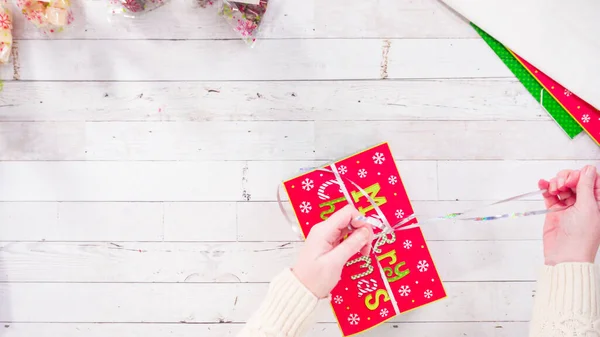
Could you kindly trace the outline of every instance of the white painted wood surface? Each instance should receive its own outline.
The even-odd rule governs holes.
[[[105,1],[74,0],[79,22],[75,28],[49,41],[16,14],[16,51],[11,64],[0,68],[3,90],[0,94],[0,306],[0,334],[10,337],[191,336],[222,337],[234,335],[257,307],[272,276],[292,262],[301,243],[285,223],[276,203],[275,186],[301,168],[318,165],[382,141],[389,141],[417,213],[424,216],[465,209],[534,189],[538,178],[550,176],[563,168],[598,162],[600,149],[584,135],[570,141],[463,20],[435,0],[382,0],[375,3],[362,1],[273,0],[261,41],[249,50],[211,9],[199,9],[191,1],[173,0],[169,5],[136,20],[107,20]],[[482,224],[437,222],[423,227],[450,299],[398,317],[365,336],[525,336],[535,287],[536,269],[541,265],[541,217]],[[323,337],[340,336],[331,312],[324,307],[310,336]],[[541,205],[536,198],[514,204],[527,210]]]

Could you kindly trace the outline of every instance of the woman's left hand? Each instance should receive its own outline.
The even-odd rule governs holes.
[[[371,243],[374,237],[372,228],[368,223],[356,220],[361,214],[352,206],[348,205],[323,222],[316,225],[312,228],[299,257],[293,272],[296,276],[318,299],[327,297],[340,280],[342,269],[348,260],[358,252],[364,255],[369,255],[371,248]],[[343,237],[350,235],[345,239]]]

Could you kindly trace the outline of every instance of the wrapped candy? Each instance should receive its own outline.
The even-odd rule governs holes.
[[[197,0],[198,4],[200,7],[205,8],[214,4],[214,1],[212,0]]]
[[[4,64],[9,62],[12,46],[12,16],[9,10],[2,4],[0,4],[0,63]]]
[[[73,12],[72,12],[70,0],[17,0],[17,5],[25,17],[36,26],[41,29],[46,33],[53,33],[63,31],[65,27],[71,25],[74,20]]]
[[[138,15],[155,9],[163,5],[170,0],[108,0],[111,6],[111,10],[112,14],[121,14],[127,17],[134,17]]]
[[[252,1],[248,0],[241,2],[236,2],[227,0],[223,0],[219,12],[240,36],[246,42],[251,45],[256,41],[258,31],[261,25],[267,9],[268,0],[260,0]]]

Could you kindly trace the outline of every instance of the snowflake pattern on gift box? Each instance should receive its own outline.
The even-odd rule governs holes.
[[[420,260],[417,265],[417,270],[418,268],[419,272],[426,272],[428,270],[429,266],[429,264],[424,260]]]
[[[396,184],[398,180],[397,177],[392,175],[388,179],[389,184],[394,185]]]
[[[310,191],[313,187],[314,189],[314,181],[308,178],[307,178],[303,181],[302,182],[302,188],[307,191]]]
[[[388,309],[384,308],[382,310],[381,308],[380,315],[382,317],[387,317],[389,313]]]
[[[360,320],[360,316],[359,318],[358,314],[350,314],[348,317],[348,321],[350,324],[351,325],[358,325],[358,324]]]
[[[347,167],[343,165],[340,165],[338,169],[338,171],[341,175],[345,175],[347,172]]]
[[[427,289],[424,293],[424,297],[428,299],[431,299],[429,298],[433,297],[433,293],[432,291],[428,289],[428,291]]]
[[[409,295],[411,291],[410,287],[408,285],[404,285],[399,287],[398,294],[399,292],[400,296],[405,297],[409,296]]]
[[[302,213],[308,213],[312,210],[312,206],[311,206],[310,202],[303,201],[300,205],[299,207],[300,207]]]
[[[564,95],[568,97],[572,95],[572,92],[571,92],[567,89],[564,90]]]
[[[395,214],[396,218],[398,218],[399,219],[404,217],[404,211],[400,209],[398,210],[396,210]]]
[[[589,123],[591,121],[591,117],[587,114],[586,114],[582,116],[582,122],[585,123]]]
[[[391,284],[388,290],[390,299],[394,294],[399,312],[405,312],[422,307],[444,296],[444,291],[420,228],[402,231],[393,243],[385,243],[380,256],[395,249],[399,262],[405,261],[402,271],[410,270],[410,274]],[[360,262],[347,267],[340,282],[333,292],[329,300],[344,336],[348,336],[360,333],[393,317],[397,314],[391,301],[383,301],[379,295],[380,305],[372,310],[365,306],[366,299],[375,300],[377,291],[385,288],[379,267],[370,274],[357,276],[364,272]],[[334,163],[340,175],[341,165],[348,169],[344,176],[352,180],[362,188],[370,188],[368,192],[376,191],[375,184],[379,185],[376,197],[385,197],[387,202],[381,205],[381,211],[390,223],[396,223],[413,216],[414,212],[404,189],[402,176],[398,171],[393,157],[387,145],[380,145]],[[318,223],[331,214],[329,205],[334,205],[336,211],[343,208],[347,202],[338,200],[343,200],[344,194],[338,191],[339,185],[333,186],[328,183],[336,178],[330,165],[323,170],[308,171],[284,183],[304,235],[314,229],[314,224]],[[302,188],[302,182],[308,178],[313,180],[314,187],[308,192]],[[365,208],[370,204],[363,195],[355,206]],[[311,209],[309,213],[302,213],[300,206],[303,202],[310,203]],[[375,210],[366,211],[365,217],[375,219],[380,218]],[[417,266],[419,261],[425,261],[427,271],[419,272]],[[357,190],[344,178],[349,194]],[[428,289],[432,291],[432,297],[428,299],[423,297],[424,293]],[[388,179],[391,175],[397,178],[395,185],[390,185]],[[324,200],[318,192],[321,186],[328,186],[320,192],[327,195]],[[371,254],[372,263],[376,263],[376,254]],[[381,316],[382,309],[387,309],[387,316]],[[396,218],[397,211],[403,211],[399,214],[403,218]],[[433,277],[436,281],[430,282]]]
[[[372,158],[375,164],[382,165],[385,160],[385,158],[383,154],[378,152],[376,152],[373,156]]]

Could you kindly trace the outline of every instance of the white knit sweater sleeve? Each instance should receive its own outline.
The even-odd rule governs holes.
[[[595,265],[582,263],[568,263],[551,267],[547,266],[543,268],[538,284],[530,331],[530,337],[600,337],[600,277],[598,269]],[[292,272],[288,269],[279,274],[271,283],[266,298],[255,314],[248,322],[237,337],[302,337],[313,321],[313,314],[318,303],[318,299],[296,279]]]
[[[237,336],[240,337],[299,337],[305,335],[307,329],[312,325],[314,317],[315,310],[319,301],[295,276],[288,268],[281,273],[271,282],[267,295],[265,299],[257,311]]]
[[[554,266],[544,266],[538,283],[530,331],[530,337],[600,337],[600,278],[598,269],[595,265],[586,263],[567,263]]]

